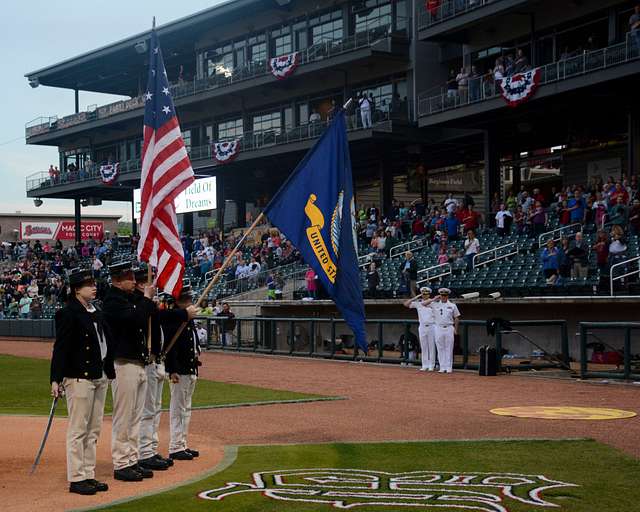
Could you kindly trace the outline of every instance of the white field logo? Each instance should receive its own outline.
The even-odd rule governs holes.
[[[228,482],[224,487],[202,492],[198,496],[203,499],[219,501],[231,495],[246,493],[259,493],[274,500],[326,504],[336,508],[347,509],[363,506],[374,506],[417,507],[454,510],[470,510],[486,512],[508,512],[509,502],[538,507],[556,508],[560,506],[545,500],[541,495],[545,490],[572,487],[577,485],[550,479],[542,475],[527,475],[511,473],[490,473],[419,471],[402,473],[349,469],[301,469],[259,472],[253,473],[253,483]]]

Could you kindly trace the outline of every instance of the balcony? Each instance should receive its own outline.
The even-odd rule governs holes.
[[[426,8],[426,2],[422,2],[418,19],[419,40],[444,39],[456,40],[458,35],[480,20],[508,12],[529,2],[531,0],[448,0],[442,2],[433,13]]]
[[[636,64],[640,59],[640,51],[632,40],[631,34],[627,34],[626,42],[584,53],[554,62],[540,67],[541,75],[538,90],[533,97],[532,101],[553,95],[638,73],[638,65],[624,66],[628,64]],[[455,91],[447,91],[445,86],[441,87],[439,93],[434,94],[433,90],[422,93],[418,97],[419,126],[432,126],[436,124],[486,112],[497,108],[506,107],[506,103],[502,100],[500,87],[491,74],[478,78],[469,80],[469,88],[463,96]],[[547,87],[554,83],[556,87]]]
[[[285,130],[246,131],[236,139],[222,139],[218,142],[238,140],[240,149],[237,160],[241,161],[293,151],[302,151],[308,149],[323,132],[329,121],[322,121]],[[50,177],[47,171],[36,172],[26,178],[27,197],[71,197],[68,193],[89,187],[99,187],[106,192],[117,191],[118,187],[103,185],[100,180],[99,166],[95,165],[91,169],[79,171],[73,174],[63,170],[57,180]],[[360,111],[356,109],[347,119],[347,128],[350,140],[357,140],[371,137],[375,133],[392,133],[394,123],[407,125],[409,118],[404,112],[376,111],[371,129],[363,127]],[[208,168],[220,166],[214,159],[211,145],[189,147],[189,153],[194,169]],[[141,159],[120,162],[119,184],[138,181],[141,168]],[[130,191],[120,200],[130,200]],[[411,107],[407,106],[409,112]]]
[[[299,52],[300,58],[299,67],[295,74],[315,71],[318,67],[325,68],[336,64],[341,57],[347,61],[370,57],[373,53],[408,57],[407,33],[410,27],[408,19],[397,19],[394,25],[387,25],[356,34],[340,41],[328,41],[317,44]],[[268,60],[250,63],[227,74],[216,75],[202,79],[194,78],[193,81],[173,84],[170,88],[174,100],[178,106],[193,101],[226,94],[242,89],[279,82],[271,73]],[[130,99],[116,102],[87,111],[63,117],[40,117],[26,124],[25,131],[27,142],[36,137],[101,120],[108,120],[122,114],[131,113],[132,117],[143,114],[144,102],[142,95]]]

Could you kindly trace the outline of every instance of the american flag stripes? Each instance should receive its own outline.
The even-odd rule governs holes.
[[[138,256],[141,261],[146,261],[157,268],[156,285],[177,298],[181,290],[185,266],[184,254],[177,226],[174,198],[194,181],[194,173],[183,140],[170,91],[169,84],[156,32],[152,30],[150,42],[149,73],[147,89],[144,95],[145,107],[143,131],[144,135],[142,154],[140,240],[138,246]]]

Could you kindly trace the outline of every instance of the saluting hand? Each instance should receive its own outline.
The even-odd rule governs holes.
[[[188,305],[186,309],[188,316],[189,320],[190,320],[196,317],[200,312],[200,308],[199,308],[194,305]]]

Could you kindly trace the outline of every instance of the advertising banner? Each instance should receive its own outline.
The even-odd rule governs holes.
[[[75,240],[75,225],[74,221],[61,221],[59,222],[20,222],[20,234],[22,240]],[[100,221],[81,221],[81,240],[88,240],[92,238],[96,240],[101,240],[104,236],[104,222]]]

